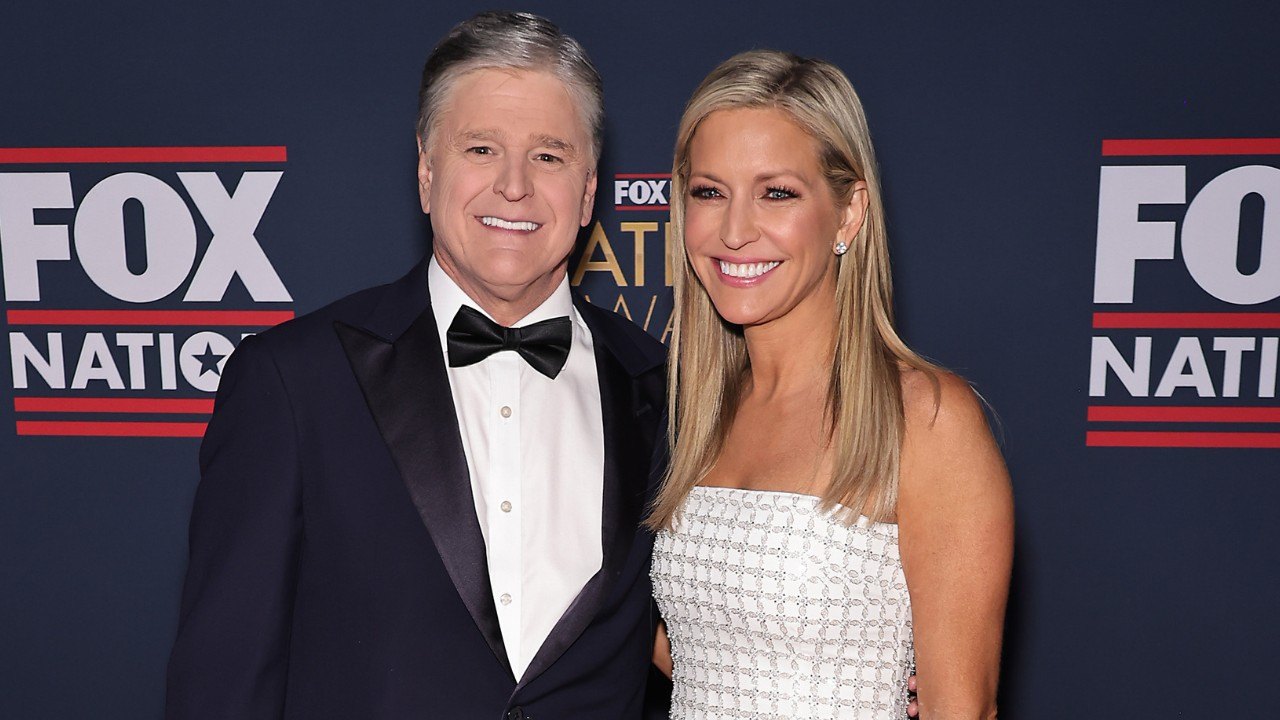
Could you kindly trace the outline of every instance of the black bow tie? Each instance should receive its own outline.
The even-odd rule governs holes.
[[[513,350],[526,360],[530,366],[547,377],[554,379],[562,369],[568,357],[572,336],[572,328],[568,317],[559,317],[516,328],[503,327],[473,308],[463,304],[447,330],[448,363],[452,367],[460,367],[474,364],[499,351]]]

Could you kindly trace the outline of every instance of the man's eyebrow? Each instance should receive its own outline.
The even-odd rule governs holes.
[[[542,134],[533,136],[532,139],[536,145],[562,151],[571,154],[577,154],[577,147],[570,142],[555,136]]]
[[[536,134],[529,137],[533,145],[563,152],[570,155],[578,155],[578,149],[573,143],[560,137],[548,134]],[[503,140],[505,136],[501,131],[491,128],[479,128],[481,129],[463,130],[455,136],[457,142],[461,143],[470,142],[495,142]]]
[[[495,129],[477,129],[475,130],[466,130],[458,133],[457,138],[460,141],[491,141],[500,139],[501,133]]]

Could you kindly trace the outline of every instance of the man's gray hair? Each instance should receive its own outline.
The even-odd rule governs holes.
[[[460,77],[468,72],[485,68],[547,71],[562,81],[576,101],[577,108],[592,138],[593,160],[599,161],[603,140],[603,85],[601,77],[580,43],[563,33],[547,19],[528,13],[490,11],[481,13],[457,25],[435,48],[425,64],[419,95],[419,108],[416,128],[421,149],[425,148],[449,93]]]

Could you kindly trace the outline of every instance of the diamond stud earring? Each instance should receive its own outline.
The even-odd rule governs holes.
[[[839,256],[845,254],[849,249],[847,244],[842,241],[838,241],[835,245],[833,249],[834,253]]]

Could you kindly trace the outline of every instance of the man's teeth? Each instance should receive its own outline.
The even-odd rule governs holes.
[[[739,264],[732,263],[721,260],[719,262],[721,272],[726,275],[738,278],[753,278],[758,277],[770,271],[779,265],[779,261]]]
[[[530,221],[509,221],[499,218],[491,216],[484,216],[480,219],[484,225],[508,230],[531,231],[536,230],[539,226],[538,224]]]

